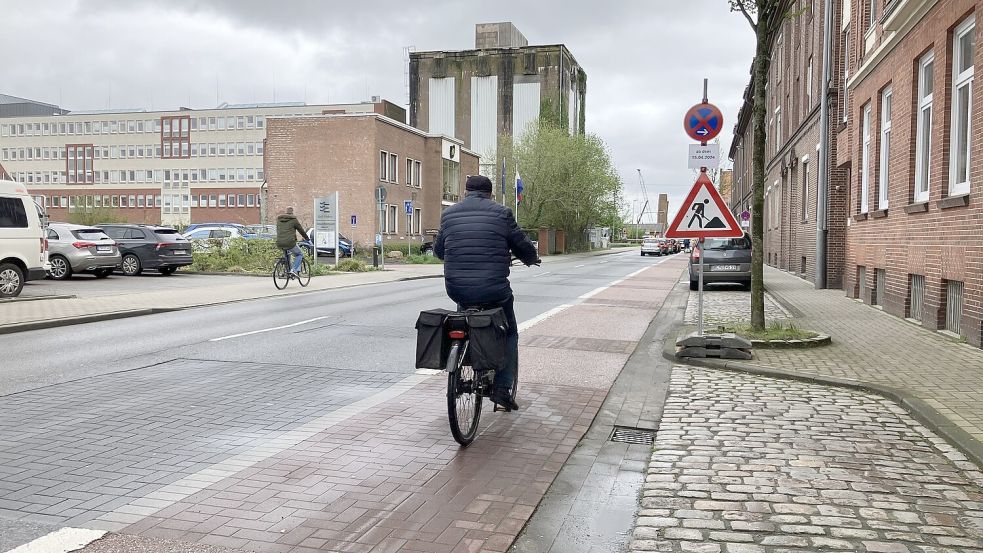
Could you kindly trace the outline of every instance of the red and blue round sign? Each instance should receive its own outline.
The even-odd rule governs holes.
[[[688,136],[699,142],[707,142],[718,136],[723,127],[723,116],[721,111],[715,105],[707,103],[702,103],[694,106],[686,113],[684,120],[684,127]]]

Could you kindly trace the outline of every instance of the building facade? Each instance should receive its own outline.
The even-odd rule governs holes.
[[[410,124],[431,134],[441,134],[461,139],[466,147],[482,156],[482,172],[497,182],[498,145],[503,136],[517,137],[544,113],[573,132],[583,132],[585,116],[586,74],[564,45],[528,45],[524,37],[509,23],[476,25],[476,50],[413,52],[410,57]]]
[[[975,61],[981,56],[974,28],[983,0],[833,0],[832,43],[829,115],[828,246],[827,287],[841,287],[850,296],[930,329],[947,332],[983,348],[983,151],[983,142],[973,130],[983,125],[983,111],[974,102]],[[788,20],[772,49],[773,63],[768,92],[768,135],[766,143],[765,253],[768,264],[811,278],[816,227],[809,217],[816,213],[816,171],[812,156],[819,156],[815,107],[810,110],[820,86],[818,45],[822,43],[822,25],[809,25],[811,7],[821,20],[824,2],[788,2],[798,16]],[[736,210],[750,204],[750,103],[748,93],[730,150],[736,172],[732,208]]]
[[[260,223],[263,219],[264,152],[268,121],[277,117],[331,113],[369,112],[388,113],[402,109],[383,101],[371,103],[336,105],[274,104],[224,105],[212,110],[72,112],[42,115],[21,115],[0,118],[0,161],[11,178],[24,184],[48,210],[52,220],[67,220],[72,212],[111,208],[125,221],[183,226],[195,222],[217,222]]]
[[[821,151],[821,134],[824,128],[821,117],[821,99],[826,7],[825,0],[788,0],[785,7],[797,16],[785,20],[771,47],[771,62],[766,93],[764,212],[763,211],[765,263],[815,282],[817,277],[816,256],[818,217],[818,180]],[[826,160],[829,164],[826,228],[829,235],[825,271],[827,286],[840,287],[845,247],[842,239],[845,229],[845,188],[849,167],[835,164],[835,149],[830,148]],[[752,164],[754,134],[752,116],[754,105],[752,88],[750,84],[745,91],[745,102],[738,117],[730,152],[734,173],[730,206],[735,215],[751,210],[753,185]],[[841,97],[832,94],[826,129],[836,129],[843,125],[839,118]],[[835,37],[831,37],[834,60],[845,45]],[[842,16],[840,6],[833,6],[833,27]]]
[[[440,135],[430,134],[378,114],[352,114],[272,119],[268,122],[266,158],[269,207],[274,215],[293,205],[305,226],[312,226],[314,199],[339,192],[339,228],[341,233],[364,247],[373,244],[376,234],[382,234],[384,242],[421,244],[438,229],[442,210],[460,199],[468,175],[477,174],[479,156],[463,147],[463,141]],[[381,212],[375,197],[376,189],[381,186],[387,191]],[[412,201],[412,213],[406,214],[405,204]]]
[[[843,286],[849,295],[931,329],[952,332],[978,347],[983,343],[983,142],[977,129],[983,127],[983,110],[975,100],[974,65],[981,55],[975,32],[976,19],[983,9],[982,0],[867,0],[848,3],[849,18],[843,29],[853,37],[848,55],[849,104],[845,128],[841,131],[836,144],[853,169],[849,185],[849,227],[846,234],[847,260]]]

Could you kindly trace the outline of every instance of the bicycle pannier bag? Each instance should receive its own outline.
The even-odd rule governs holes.
[[[468,314],[467,319],[469,330],[469,356],[474,370],[500,370],[504,364],[506,353],[506,344],[508,329],[507,319],[502,307]]]
[[[449,344],[443,328],[444,322],[447,316],[451,311],[444,309],[434,309],[421,312],[416,324],[417,334],[416,361],[416,368],[425,369],[443,369],[444,355]]]

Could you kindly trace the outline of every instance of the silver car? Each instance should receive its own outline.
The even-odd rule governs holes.
[[[122,261],[116,242],[101,229],[92,227],[63,223],[50,223],[47,232],[50,266],[49,277],[60,280],[69,278],[75,273],[90,273],[99,278],[105,278],[121,267]]]

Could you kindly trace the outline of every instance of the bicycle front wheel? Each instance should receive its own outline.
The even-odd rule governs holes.
[[[289,282],[289,269],[287,264],[283,259],[279,259],[274,266],[273,273],[272,275],[275,287],[279,290],[283,290]]]
[[[311,265],[305,257],[302,261],[301,268],[297,278],[299,283],[302,287],[306,287],[309,283],[311,278]]]
[[[479,381],[472,366],[464,364],[466,348],[466,342],[456,341],[451,346],[447,361],[448,382],[447,397],[450,428],[454,439],[461,445],[466,447],[472,443],[476,436],[481,412],[482,397],[479,393]]]

